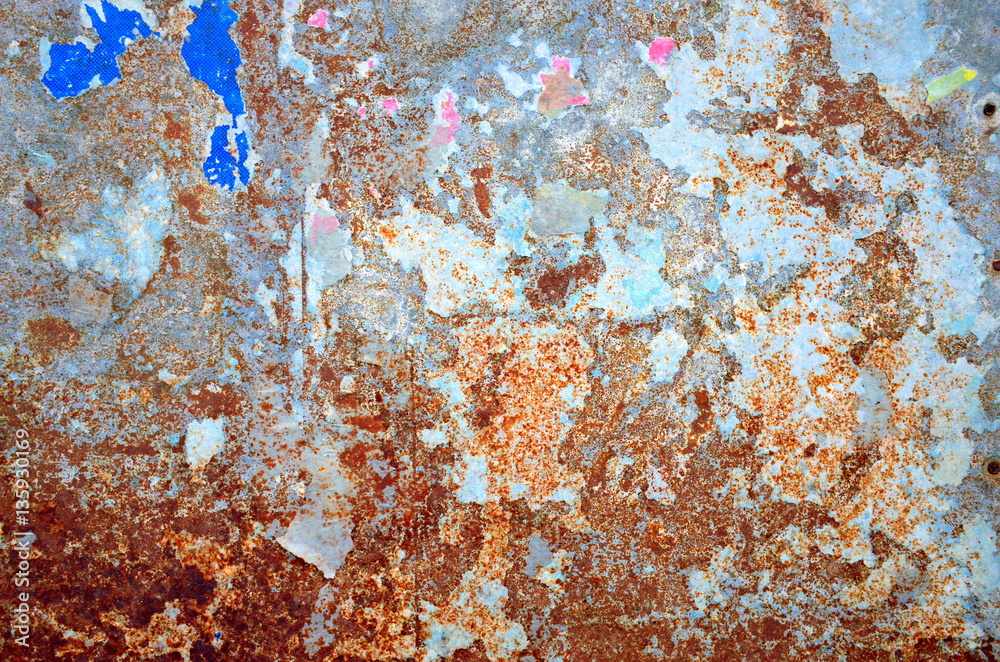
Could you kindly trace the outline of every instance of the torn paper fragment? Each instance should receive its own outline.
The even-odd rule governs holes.
[[[292,554],[317,567],[327,579],[332,579],[353,546],[351,535],[353,524],[349,517],[341,517],[326,519],[320,514],[309,512],[300,512],[296,516],[285,535],[276,541]]]
[[[205,418],[206,419],[191,421],[186,428],[185,445],[188,464],[194,472],[204,468],[216,454],[224,448],[226,437],[225,439],[224,419]]]
[[[550,119],[557,119],[564,116],[571,107],[591,104],[590,100],[586,93],[582,82],[573,76],[572,65],[569,58],[563,57],[552,57],[551,62],[551,70],[538,74],[543,86],[543,90],[536,102],[536,110]]]
[[[592,191],[579,191],[563,184],[552,184],[539,187],[535,190],[533,214],[530,224],[530,230],[536,237],[543,238],[571,234],[584,234],[590,227],[590,219],[602,212],[607,201],[607,192],[600,189]]]

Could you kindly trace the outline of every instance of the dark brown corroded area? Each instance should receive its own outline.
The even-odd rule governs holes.
[[[232,0],[239,86],[247,111],[231,129],[250,136],[252,176],[230,191],[205,179],[208,136],[227,114],[219,96],[192,76],[181,50],[197,12],[213,2],[114,1],[155,17],[158,36],[133,41],[118,59],[121,79],[57,101],[41,81],[44,48],[97,34],[82,24],[78,0],[45,0],[0,8],[3,88],[0,349],[0,419],[9,471],[0,482],[0,599],[31,606],[29,646],[3,632],[0,658],[19,661],[480,662],[994,661],[1000,653],[1000,369],[1000,197],[996,115],[998,10],[944,0],[917,0],[872,12],[862,0],[702,0],[692,3],[469,1],[435,3]],[[964,66],[977,70],[976,80],[929,104],[925,85]],[[548,207],[545,237],[531,232],[535,196],[548,185],[565,193]],[[27,529],[31,531],[29,600],[14,582]],[[29,466],[30,514],[18,522],[16,468]]]

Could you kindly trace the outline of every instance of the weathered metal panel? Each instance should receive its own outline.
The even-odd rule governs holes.
[[[3,201],[0,413],[9,468],[1,482],[3,596],[10,618],[4,660],[252,661],[995,660],[1000,634],[1000,457],[997,354],[1000,343],[999,155],[1000,3],[956,0],[703,0],[698,2],[398,0],[34,0],[0,7]]]

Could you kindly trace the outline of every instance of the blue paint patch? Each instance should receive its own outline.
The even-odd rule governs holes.
[[[203,165],[204,174],[210,183],[231,190],[239,184],[244,186],[249,182],[250,172],[247,163],[250,151],[249,137],[244,129],[238,127],[237,121],[246,111],[236,72],[242,63],[239,49],[228,32],[239,17],[229,6],[229,0],[204,0],[200,6],[190,6],[196,17],[187,30],[187,35],[181,49],[181,54],[192,76],[205,84],[221,98],[232,119],[231,125],[219,125],[212,131],[209,155]]]
[[[249,141],[244,131],[234,129],[235,155],[230,151],[231,143],[229,136],[230,127],[224,125],[215,127],[211,139],[211,148],[209,156],[203,164],[203,170],[209,182],[218,186],[232,190],[238,181],[244,185],[249,181],[249,171],[245,165],[249,152]]]
[[[106,0],[101,0],[101,13],[94,6],[84,5],[101,42],[92,47],[79,41],[69,44],[51,44],[47,54],[43,53],[43,84],[56,99],[75,97],[98,85],[111,85],[122,76],[116,59],[125,53],[129,44],[137,39],[160,35],[153,32],[140,13],[133,10],[120,9]]]

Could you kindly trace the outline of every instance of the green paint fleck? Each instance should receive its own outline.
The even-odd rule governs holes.
[[[962,69],[937,79],[926,86],[928,92],[927,103],[932,103],[950,94],[967,83],[975,78],[979,74],[974,70],[963,68]]]

